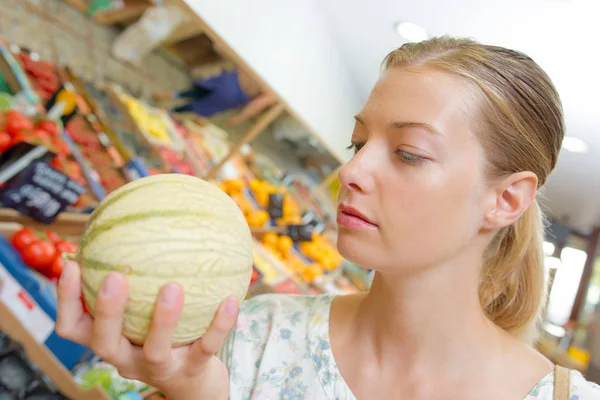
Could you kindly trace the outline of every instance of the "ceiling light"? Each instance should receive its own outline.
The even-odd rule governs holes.
[[[589,151],[589,147],[586,142],[576,137],[571,136],[567,136],[563,138],[562,147],[568,151],[575,153],[586,153]]]
[[[402,37],[408,41],[413,42],[419,42],[428,39],[429,36],[426,30],[422,27],[414,23],[405,21],[395,24],[395,29],[398,34]]]

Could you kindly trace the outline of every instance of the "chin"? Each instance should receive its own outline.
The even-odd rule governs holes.
[[[342,229],[338,230],[337,249],[342,257],[351,262],[359,265],[365,268],[370,268],[373,263],[373,252],[377,245],[372,243],[368,238],[362,237],[354,232],[346,232]]]

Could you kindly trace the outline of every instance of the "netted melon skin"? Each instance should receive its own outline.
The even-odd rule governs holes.
[[[251,233],[242,213],[232,199],[214,185],[188,175],[168,174],[140,179],[122,187],[109,195],[92,214],[83,235],[77,258],[82,270],[82,288],[85,300],[93,316],[95,312],[96,296],[106,275],[112,271],[122,272],[128,280],[129,297],[124,320],[123,333],[133,344],[143,345],[152,321],[152,314],[159,291],[167,282],[177,282],[183,287],[185,295],[182,314],[173,338],[173,346],[187,345],[201,337],[209,326],[220,303],[228,296],[233,296],[242,301],[246,295],[252,272],[253,244]]]

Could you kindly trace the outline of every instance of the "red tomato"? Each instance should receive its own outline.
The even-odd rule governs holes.
[[[9,119],[26,119],[26,117],[20,112],[16,110],[10,110],[6,112],[6,117]]]
[[[57,253],[54,247],[50,243],[40,240],[38,240],[23,249],[22,253],[23,261],[29,266],[37,270],[42,270],[49,267],[52,263]]]
[[[63,240],[60,237],[57,233],[53,231],[48,230],[44,232],[46,236],[50,241],[52,243],[55,245],[59,242]]]
[[[12,245],[20,252],[32,243],[40,240],[30,228],[22,228],[14,234],[11,240]]]
[[[49,278],[54,279],[54,278],[59,279],[62,273],[64,266],[64,261],[62,257],[62,253],[59,252],[57,256],[55,257],[50,266],[48,273]]]
[[[6,150],[11,147],[12,139],[10,135],[8,133],[4,132],[0,132],[0,152],[4,152]]]
[[[24,133],[20,133],[13,136],[12,139],[11,145],[13,146],[16,145],[21,142],[29,142],[29,137]]]
[[[61,133],[57,125],[54,121],[48,120],[43,120],[38,123],[37,128],[44,130],[52,136],[57,136]]]
[[[33,128],[32,122],[21,114],[17,112],[11,113],[9,112],[7,121],[6,126],[6,131],[12,136],[16,135],[22,132]]]
[[[80,298],[82,304],[83,310],[85,313],[90,314],[90,311],[86,303],[83,295],[81,295]]]
[[[54,246],[57,252],[62,253],[76,253],[79,247],[75,244],[66,240],[61,240],[54,244]]]
[[[63,169],[64,163],[66,161],[65,158],[60,155],[59,156],[52,159],[49,164],[56,169],[61,170]]]
[[[37,138],[41,143],[51,145],[52,141],[50,135],[44,130],[37,128],[35,128],[33,132],[33,137]]]
[[[67,156],[71,154],[71,150],[68,145],[65,141],[57,137],[56,137],[54,141],[54,144],[56,148],[58,153],[61,155]]]

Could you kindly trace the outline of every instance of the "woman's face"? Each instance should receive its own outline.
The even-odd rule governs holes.
[[[339,196],[340,207],[338,215],[338,249],[344,257],[364,267],[380,270],[388,270],[401,267],[405,270],[418,270],[443,264],[470,246],[483,225],[485,212],[486,184],[483,172],[484,153],[471,128],[474,107],[471,103],[465,83],[459,78],[441,72],[425,71],[417,72],[393,67],[381,77],[364,106],[357,116],[352,141],[356,152],[352,159],[340,172],[342,187]]]

